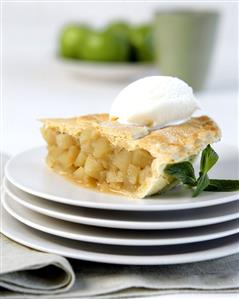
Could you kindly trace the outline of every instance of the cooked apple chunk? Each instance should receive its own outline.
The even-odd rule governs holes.
[[[100,172],[104,169],[103,168],[99,160],[97,160],[91,156],[89,155],[86,160],[85,163],[84,170],[87,175],[91,177],[99,180],[100,176]]]
[[[79,147],[73,145],[68,148],[70,149],[67,149],[61,153],[58,157],[58,162],[65,168],[67,168],[73,165],[79,153]]]
[[[66,133],[60,133],[49,128],[44,131],[43,129],[43,135],[48,144],[48,154],[47,161],[49,166],[58,171],[64,172],[78,182],[87,183],[85,182],[92,183],[89,178],[93,179],[93,183],[104,184],[104,186],[108,186],[111,191],[114,189],[127,188],[131,190],[137,190],[140,186],[140,182],[143,182],[142,179],[147,180],[146,173],[150,176],[151,167],[150,166],[153,160],[153,158],[147,151],[140,149],[133,151],[128,151],[125,149],[117,147],[114,148],[108,139],[104,136],[100,136],[96,130],[89,129],[81,131],[81,134],[74,138]],[[53,140],[56,141],[53,146]]]
[[[81,150],[78,155],[74,162],[74,166],[77,167],[85,166],[84,165],[87,158],[87,153]]]
[[[112,164],[122,171],[122,172],[126,172],[129,166],[132,156],[132,152],[128,151],[124,149],[121,149],[117,154],[115,153],[112,157]]]
[[[68,148],[74,144],[73,138],[70,136],[66,134],[57,134],[55,140],[56,138],[56,143],[59,148],[64,149],[70,149]]]
[[[93,141],[93,155],[97,158],[101,158],[105,157],[110,153],[112,149],[108,140],[104,137],[101,137]]]
[[[196,155],[209,143],[216,141],[220,136],[220,131],[214,122],[207,117],[203,117],[192,119],[181,125],[169,127],[154,131],[135,140],[134,135],[140,136],[140,132],[145,133],[145,130],[140,127],[121,125],[115,121],[110,121],[108,115],[104,114],[85,116],[77,118],[44,120],[44,125],[42,129],[42,134],[48,145],[48,149],[47,164],[57,172],[69,178],[75,182],[83,186],[96,188],[101,191],[115,192],[129,196],[142,198],[148,195],[160,192],[173,183],[174,179],[163,172],[167,164],[187,160]]]

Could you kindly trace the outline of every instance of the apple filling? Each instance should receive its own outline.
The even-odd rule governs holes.
[[[84,186],[95,187],[100,190],[106,190],[119,192],[122,190],[132,192],[136,191],[146,180],[152,176],[151,164],[154,159],[149,152],[142,149],[137,149],[133,151],[128,151],[122,148],[113,146],[106,137],[100,135],[98,131],[92,128],[83,130],[78,137],[73,137],[67,134],[59,132],[55,129],[49,128],[42,128],[42,134],[48,145],[48,151],[47,162],[49,166],[58,172],[69,177],[74,181]]]

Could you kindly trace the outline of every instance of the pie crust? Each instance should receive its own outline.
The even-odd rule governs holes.
[[[220,130],[215,122],[207,116],[193,118],[181,124],[169,126],[155,130],[150,130],[145,127],[134,125],[124,125],[110,119],[108,114],[96,114],[72,118],[62,119],[43,119],[42,134],[48,145],[48,150],[47,161],[48,166],[58,173],[65,176],[79,185],[96,189],[105,192],[115,192],[130,197],[139,198],[143,198],[149,195],[164,191],[177,183],[174,179],[164,173],[164,168],[169,164],[187,160],[193,160],[206,146],[219,140],[221,135]]]

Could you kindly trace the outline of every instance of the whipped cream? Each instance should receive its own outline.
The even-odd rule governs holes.
[[[122,90],[115,99],[111,107],[110,116],[112,118],[118,118],[117,121],[123,124],[135,124],[160,128],[166,125],[179,122],[188,118],[200,107],[194,96],[192,88],[183,81],[177,78],[168,76],[151,76],[135,81]]]

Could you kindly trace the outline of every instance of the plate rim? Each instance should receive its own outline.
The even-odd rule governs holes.
[[[91,60],[75,59],[66,58],[58,56],[53,56],[54,60],[59,63],[66,65],[72,65],[80,67],[81,66],[88,66],[92,67],[96,66],[103,67],[108,67],[113,68],[117,66],[118,67],[128,67],[137,69],[140,68],[153,68],[155,67],[154,63],[150,62],[141,61],[135,62],[126,61],[120,62],[114,61],[110,62],[104,61],[95,61]]]
[[[119,220],[99,218],[92,218],[85,216],[72,216],[75,220],[75,221],[71,221],[69,216],[67,220],[63,218],[58,218],[60,213],[55,211],[50,215],[49,211],[41,207],[41,211],[44,211],[44,214],[42,212],[36,211],[44,215],[63,220],[79,223],[92,226],[96,226],[110,228],[142,230],[156,230],[160,229],[164,230],[171,229],[176,229],[191,228],[195,227],[211,225],[225,222],[237,219],[239,218],[239,212],[227,215],[223,215],[218,217],[202,219],[197,219],[191,220],[160,222],[161,221],[155,222],[145,222],[135,221]],[[16,197],[6,186],[6,192],[17,201],[24,205],[24,199],[20,199],[17,195]],[[30,204],[32,208],[35,208],[34,204]],[[58,217],[54,217],[53,214],[58,214]],[[76,221],[76,219],[81,219],[79,220]],[[4,184],[6,181],[4,179]]]
[[[214,206],[238,200],[238,192],[230,195],[219,198],[215,200],[210,200],[198,201],[187,203],[174,203],[172,208],[171,206],[160,203],[160,204],[145,205],[141,204],[137,205],[126,204],[104,203],[85,201],[80,199],[76,202],[75,200],[50,194],[45,193],[40,191],[36,191],[30,188],[19,183],[10,175],[9,170],[11,163],[21,155],[34,151],[41,151],[46,150],[45,146],[37,146],[18,153],[12,157],[8,160],[5,166],[4,172],[7,179],[15,186],[19,189],[25,192],[33,195],[39,197],[45,198],[45,199],[74,206],[79,206],[88,208],[101,209],[111,210],[128,211],[168,211],[190,209]],[[235,146],[229,146],[233,148],[238,148]],[[82,189],[83,187],[78,186]],[[147,201],[147,199],[144,200]]]
[[[28,219],[22,215],[11,207],[8,202],[9,200],[3,195],[2,204],[5,209],[12,217],[16,219],[20,222],[24,224],[37,230],[45,232],[50,234],[68,239],[71,239],[80,241],[104,244],[126,246],[149,246],[170,245],[174,245],[192,243],[213,240],[224,237],[232,235],[239,233],[239,228],[230,229],[225,231],[216,232],[201,236],[196,236],[174,238],[166,239],[154,239],[148,240],[132,239],[134,240],[119,238],[121,239],[114,239],[110,237],[89,236],[83,235],[78,234],[65,231],[57,230],[57,228],[52,228],[48,226],[41,223],[37,223],[29,217]],[[28,210],[33,211],[33,213],[37,213],[34,211],[18,203],[22,208]],[[15,200],[9,196],[11,201],[15,202]],[[46,217],[52,218],[51,217],[43,215]],[[67,221],[62,220],[66,223]],[[38,214],[41,216],[39,212]]]
[[[1,227],[1,231],[4,235],[13,240],[28,247],[45,252],[62,255],[69,258],[79,259],[93,262],[108,263],[112,264],[129,265],[159,265],[180,264],[184,264],[188,263],[204,261],[208,260],[215,259],[238,253],[238,241],[228,244],[214,248],[194,252],[179,254],[170,255],[146,256],[132,256],[104,253],[95,252],[83,250],[75,250],[76,252],[73,253],[74,249],[70,248],[71,254],[69,251],[69,247],[65,246],[68,250],[63,252],[62,249],[58,249],[54,248],[49,250],[49,240],[47,247],[45,244],[46,240],[41,239],[41,245],[37,245],[31,240],[26,241],[19,237],[13,229],[9,231],[10,226],[8,222],[8,230],[4,229],[4,226]],[[18,226],[25,226],[21,223],[18,223]],[[53,241],[51,245],[57,246]],[[11,220],[12,216],[7,215]],[[13,220],[19,222],[15,218]],[[29,231],[26,232],[29,234]],[[35,231],[37,230],[31,229]]]

